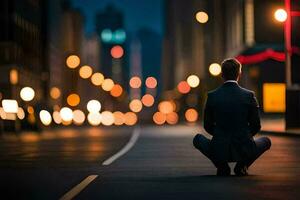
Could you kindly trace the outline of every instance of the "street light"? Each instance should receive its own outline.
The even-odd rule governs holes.
[[[289,20],[288,17],[287,11],[283,9],[277,9],[274,14],[274,18],[278,21],[284,23],[284,35],[285,47],[286,65],[286,86],[289,87],[292,85],[291,80],[291,64],[290,51],[289,53],[291,43],[290,32],[291,34],[290,19]]]
[[[274,14],[275,19],[280,22],[285,22],[287,19],[287,12],[283,9],[277,9]]]
[[[291,10],[291,1],[289,0],[285,0],[285,9],[278,9],[274,14],[275,19],[280,22],[284,22],[284,34],[285,56],[286,54],[285,62],[286,68],[285,66],[286,72],[286,110],[285,115],[286,129],[291,128],[295,128],[295,127],[299,128],[300,124],[300,122],[299,118],[294,116],[299,116],[300,112],[300,108],[298,107],[297,109],[297,104],[293,102],[295,102],[295,98],[299,98],[300,93],[300,89],[292,88],[292,81],[291,74],[292,76],[291,67],[292,42],[291,40],[292,30],[292,17],[300,17],[300,12]]]

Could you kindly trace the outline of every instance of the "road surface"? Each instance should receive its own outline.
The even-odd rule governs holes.
[[[17,136],[10,135],[2,136],[0,140],[0,153],[1,199],[152,199],[239,199],[300,199],[299,186],[300,182],[300,138],[292,137],[270,136],[273,143],[271,150],[263,155],[250,170],[250,177],[215,177],[216,171],[211,163],[192,146],[192,139],[196,132],[202,132],[201,127],[195,126],[177,125],[179,126],[157,126],[98,128],[88,128],[49,130],[38,135],[34,133],[28,133]]]

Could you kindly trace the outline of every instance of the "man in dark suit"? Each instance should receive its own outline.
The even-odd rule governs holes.
[[[218,88],[208,93],[208,95],[204,111],[204,129],[213,136],[211,140],[200,134],[197,134],[194,138],[193,143],[195,147],[213,162],[217,169],[217,175],[224,176],[230,175],[230,168],[227,162],[237,162],[234,169],[235,174],[239,176],[247,175],[248,167],[262,154],[271,147],[271,142],[269,138],[263,137],[257,139],[253,139],[253,136],[261,129],[259,113],[259,107],[254,92],[243,88],[239,86],[238,81],[241,75],[241,64],[235,59],[226,59],[222,64],[222,76],[224,80],[224,84]]]

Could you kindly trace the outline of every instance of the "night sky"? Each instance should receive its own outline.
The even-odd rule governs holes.
[[[75,8],[79,8],[83,13],[85,17],[86,21],[85,27],[86,33],[90,33],[94,32],[95,25],[94,24],[94,17],[98,10],[103,10],[107,4],[112,3],[120,10],[123,11],[125,19],[125,28],[130,32],[134,32],[139,29],[144,27],[149,28],[162,35],[162,27],[163,17],[162,13],[163,9],[163,0],[72,0],[72,3]]]

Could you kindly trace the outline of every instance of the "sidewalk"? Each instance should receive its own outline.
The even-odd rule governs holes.
[[[269,118],[265,117],[261,119],[261,123],[262,127],[260,132],[262,133],[260,134],[276,134],[283,135],[296,136],[300,136],[300,129],[293,129],[285,130],[285,120],[282,116],[282,118]]]

